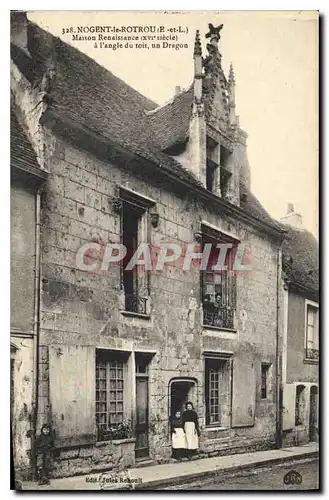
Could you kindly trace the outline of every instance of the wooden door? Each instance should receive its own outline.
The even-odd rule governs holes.
[[[318,392],[317,387],[313,386],[310,391],[310,404],[309,425],[309,437],[310,441],[317,441],[317,420]]]
[[[148,377],[146,376],[136,375],[136,420],[135,435],[136,439],[135,450],[135,455],[136,459],[144,459],[149,457],[148,428],[148,415],[149,411],[148,404]]]

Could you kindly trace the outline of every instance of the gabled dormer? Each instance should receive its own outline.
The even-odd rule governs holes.
[[[194,76],[192,85],[188,90],[176,95],[171,102],[153,112],[153,121],[157,120],[167,124],[172,130],[172,136],[166,142],[165,151],[181,163],[209,191],[235,205],[240,205],[240,183],[246,188],[243,192],[250,190],[250,170],[247,155],[246,144],[247,134],[239,127],[239,118],[236,114],[235,89],[235,77],[232,64],[227,78],[222,67],[222,56],[219,49],[220,33],[224,25],[216,27],[209,23],[209,31],[205,36],[207,54],[203,58],[201,41],[199,31],[196,32],[193,55],[194,65]],[[159,136],[168,136],[168,128]]]

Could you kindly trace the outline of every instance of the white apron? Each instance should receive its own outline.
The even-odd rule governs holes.
[[[187,446],[185,434],[183,429],[181,428],[175,428],[175,432],[172,433],[172,448],[175,449],[185,449]]]
[[[185,422],[185,431],[187,446],[185,447],[189,450],[195,450],[199,448],[199,443],[198,436],[196,431],[195,424],[194,422]]]

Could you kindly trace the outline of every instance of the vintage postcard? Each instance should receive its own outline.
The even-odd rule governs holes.
[[[12,470],[15,489],[32,490],[319,490],[319,340],[318,139],[319,21],[317,11],[185,11],[181,12],[55,11],[11,11],[11,71],[10,106],[11,158],[11,321],[10,344]]]

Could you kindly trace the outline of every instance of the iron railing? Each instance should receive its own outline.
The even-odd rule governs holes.
[[[224,305],[215,305],[211,303],[203,302],[203,324],[206,326],[210,326],[220,328],[234,329],[235,308],[228,306]]]
[[[306,359],[318,361],[319,359],[319,350],[317,349],[312,349],[306,348],[305,351],[305,355]]]
[[[147,298],[138,296],[137,294],[125,294],[125,310],[129,312],[132,312],[140,314],[146,314],[147,312],[146,306],[147,300]]]

